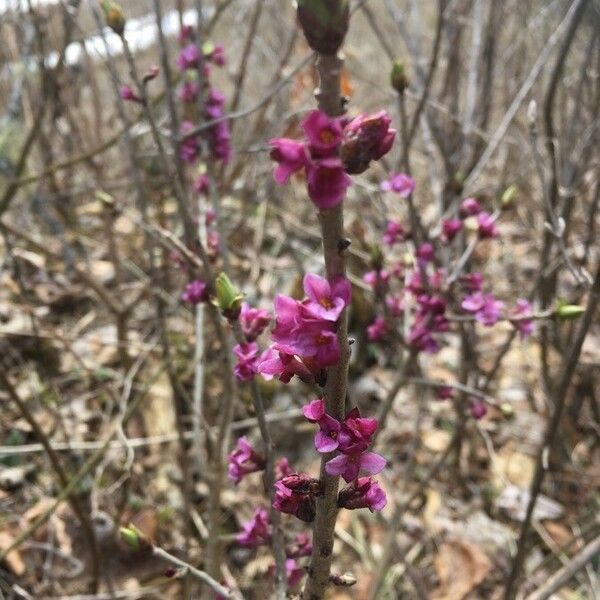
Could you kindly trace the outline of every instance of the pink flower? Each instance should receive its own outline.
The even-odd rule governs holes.
[[[194,190],[198,193],[203,195],[207,195],[210,187],[210,182],[209,178],[207,174],[200,174],[196,179],[193,185]]]
[[[351,180],[344,170],[341,159],[332,157],[323,159],[307,165],[308,194],[315,205],[321,210],[326,210],[334,207],[341,203],[345,196],[347,188],[351,185]]]
[[[470,197],[463,200],[461,204],[460,211],[460,216],[464,218],[465,217],[477,215],[481,212],[481,206],[479,202],[476,198]]]
[[[263,470],[265,466],[265,459],[255,451],[249,441],[246,437],[239,437],[236,448],[228,455],[228,476],[236,485],[242,480],[245,475]]]
[[[313,273],[309,273],[305,275],[303,283],[305,292],[308,297],[308,301],[304,305],[307,311],[315,317],[329,321],[337,321],[342,311],[350,303],[351,289],[350,284],[348,280],[344,278],[338,278],[330,284],[327,280]]]
[[[343,138],[340,154],[347,173],[354,174],[359,174],[365,171],[372,160],[380,160],[391,148],[395,138],[396,131],[390,128],[391,120],[387,112],[382,110],[372,115],[361,114],[348,123],[344,129]]]
[[[460,281],[465,290],[471,292],[477,292],[481,291],[483,283],[483,274],[476,272],[461,276]]]
[[[302,127],[309,143],[309,148],[313,158],[320,158],[333,156],[342,139],[342,127],[340,119],[330,117],[323,112],[316,110],[312,110],[302,122]]]
[[[340,475],[348,483],[357,478],[361,469],[373,475],[379,473],[386,466],[386,460],[380,455],[373,452],[365,452],[365,444],[358,444],[354,447],[328,461],[325,465],[325,469],[328,474],[334,476]]]
[[[367,332],[368,340],[372,342],[376,342],[381,340],[385,336],[388,331],[388,327],[385,318],[381,316],[377,316],[371,325],[367,326]]]
[[[138,103],[143,104],[143,99],[136,95],[131,86],[127,85],[123,85],[120,89],[120,94],[121,98],[125,101],[129,101]]]
[[[228,122],[224,119],[213,125],[208,131],[209,137],[209,143],[212,156],[217,160],[227,163],[231,156],[231,135]],[[225,101],[225,97],[220,91],[213,88],[209,92],[206,103],[205,111],[205,115],[208,119],[213,120],[220,119],[224,114],[223,109]]]
[[[269,143],[272,148],[270,157],[279,164],[275,169],[273,174],[275,181],[279,184],[286,184],[293,173],[307,166],[308,162],[308,156],[306,147],[304,143],[289,139],[283,138],[271,139]]]
[[[371,286],[375,289],[378,285],[384,285],[388,282],[390,277],[390,273],[386,270],[383,269],[378,271],[376,270],[370,271],[364,274],[362,280],[367,284]]]
[[[242,381],[251,381],[257,372],[258,352],[258,345],[254,342],[250,342],[236,345],[232,350],[238,359],[238,363],[235,365],[234,370],[236,377]]]
[[[441,400],[445,400],[450,399],[453,395],[453,390],[454,389],[449,386],[441,386],[437,388],[437,393],[436,391],[437,398]]]
[[[220,67],[224,66],[226,63],[225,49],[222,43],[218,43],[213,46],[211,51],[204,56],[216,65]]]
[[[359,477],[340,491],[338,497],[338,505],[340,508],[353,509],[368,508],[372,512],[381,511],[387,503],[386,494],[376,482],[370,477]]]
[[[394,296],[388,296],[385,300],[388,309],[390,313],[393,317],[398,317],[402,315],[404,311],[405,307],[403,298]]]
[[[391,191],[397,193],[403,198],[408,198],[413,192],[415,188],[415,183],[412,177],[403,173],[392,173],[386,181],[381,184],[381,189],[384,191]]]
[[[320,429],[315,435],[314,442],[316,450],[320,453],[328,453],[333,451],[338,448],[340,443],[338,439],[342,426],[338,420],[326,414],[318,421]]]
[[[480,239],[485,239],[498,237],[499,233],[495,223],[495,218],[487,212],[483,211],[477,215],[478,223],[478,234]]]
[[[265,508],[259,507],[256,511],[252,519],[242,525],[242,530],[237,536],[237,542],[244,547],[253,548],[268,544],[271,539],[271,530],[268,512]]]
[[[298,376],[302,381],[309,382],[314,381],[314,376],[308,367],[292,355],[284,352],[280,352],[271,347],[264,352],[257,361],[256,366],[257,372],[261,374],[264,379],[269,380],[276,376],[282,383],[288,383],[294,375]]]
[[[465,297],[460,306],[466,311],[474,314],[477,321],[481,322],[484,326],[492,326],[499,320],[501,311],[503,310],[505,305],[502,301],[496,300],[494,296],[490,294],[484,294],[481,292],[477,292]]]
[[[343,452],[348,448],[354,448],[355,444],[371,444],[371,438],[378,426],[378,421],[374,418],[367,418],[361,417],[359,409],[356,407],[349,411],[344,420],[344,430],[340,442]]]
[[[179,32],[177,38],[180,43],[184,43],[189,39],[190,39],[193,33],[193,27],[189,25],[184,25]]]
[[[267,327],[271,320],[271,314],[266,310],[251,307],[248,303],[244,302],[242,305],[239,320],[244,335],[248,341],[254,341],[263,331]]]
[[[281,512],[294,515],[301,520],[307,522],[313,522],[315,515],[315,497],[322,494],[321,487],[319,481],[303,473],[293,473],[275,482],[275,498],[273,503],[273,507]]]
[[[185,81],[179,90],[178,94],[180,99],[184,102],[189,103],[193,102],[197,100],[199,91],[199,87],[198,83],[191,81]]]
[[[435,257],[435,251],[433,245],[429,242],[424,242],[417,248],[416,253],[417,258],[425,263],[433,261]]]
[[[276,461],[275,468],[275,474],[278,479],[285,477],[293,473],[293,471],[290,466],[287,457],[282,457]]]
[[[313,548],[310,537],[306,532],[296,533],[295,541],[286,547],[286,555],[291,558],[299,558],[309,556],[312,554]]]
[[[383,240],[386,245],[392,246],[399,241],[404,241],[407,237],[408,233],[402,225],[402,224],[397,221],[393,220],[389,220],[387,224],[386,230],[383,236]]]
[[[321,399],[314,399],[309,404],[304,406],[302,410],[305,418],[311,422],[317,422],[321,420],[325,415],[325,402]]]
[[[535,327],[533,319],[525,319],[521,318],[512,322],[519,332],[519,337],[523,340],[530,336],[534,332]],[[532,315],[532,306],[530,302],[525,299],[517,299],[517,307],[513,314],[519,317],[524,317]]]
[[[487,413],[487,407],[485,403],[478,398],[471,398],[471,402],[470,409],[471,415],[475,420],[479,420],[483,418]]]
[[[203,280],[194,280],[187,284],[185,289],[181,296],[182,301],[195,305],[208,300],[208,286]]]
[[[460,219],[444,219],[442,222],[442,234],[444,239],[448,242],[452,241],[458,233],[462,228],[463,224]]]
[[[180,51],[180,53],[176,60],[177,67],[181,70],[185,70],[197,68],[200,57],[200,52],[198,48],[194,43],[190,43]]]
[[[180,156],[183,161],[189,163],[194,162],[198,157],[200,153],[200,146],[197,137],[189,137],[180,143]],[[180,133],[185,135],[195,128],[191,121],[182,121],[180,128]]]
[[[285,564],[286,567],[287,583],[290,588],[293,588],[299,584],[305,575],[306,573],[305,569],[299,567],[295,560],[292,558],[287,558]]]

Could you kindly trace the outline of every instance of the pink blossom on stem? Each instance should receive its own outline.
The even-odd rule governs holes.
[[[306,532],[296,533],[294,541],[286,547],[286,555],[290,558],[298,558],[310,556],[313,548],[310,536]]]
[[[519,332],[519,337],[523,340],[530,336],[534,331],[535,327],[533,319],[524,319],[522,318],[511,322]],[[512,313],[516,316],[523,317],[532,315],[532,306],[530,302],[525,299],[517,299],[516,303],[517,305],[516,310]]]
[[[413,178],[404,173],[392,173],[386,181],[381,184],[381,189],[384,191],[391,191],[397,193],[403,198],[408,198],[413,192],[415,188],[415,182]]]
[[[321,210],[326,210],[334,207],[341,203],[345,196],[347,188],[351,185],[351,179],[344,170],[342,162],[339,158],[332,157],[319,160],[307,165],[308,194],[313,203]]]
[[[321,399],[314,399],[309,404],[304,406],[302,410],[305,418],[311,422],[319,422],[325,415],[325,402]]]
[[[460,277],[460,281],[465,290],[471,292],[478,292],[482,290],[483,282],[483,274],[476,272],[464,275]]]
[[[363,444],[356,444],[356,445],[328,461],[325,465],[325,469],[328,474],[334,476],[340,475],[348,483],[358,477],[360,469],[374,475],[382,471],[386,464],[386,460],[380,455],[373,452],[365,451],[367,445]]]
[[[185,81],[179,89],[178,95],[183,102],[190,103],[197,101],[199,90],[199,86],[197,82],[191,81]]]
[[[205,54],[205,57],[219,67],[223,67],[226,63],[226,58],[224,45],[221,43],[216,43],[212,48],[210,52]]]
[[[207,195],[210,187],[210,180],[207,174],[200,174],[195,180],[193,185],[194,191],[198,193],[203,195]],[[207,213],[208,216],[208,210]]]
[[[192,281],[187,284],[185,289],[181,296],[182,301],[195,305],[208,300],[208,285],[203,281],[198,279]]]
[[[200,146],[197,137],[190,137],[181,142],[180,147],[180,157],[184,162],[191,163],[197,159],[200,153]],[[182,121],[180,128],[180,133],[185,135],[195,128],[191,121]]]
[[[362,279],[366,284],[371,286],[375,289],[379,285],[386,285],[390,278],[390,274],[387,270],[383,269],[381,270],[376,270],[370,271],[364,274]]]
[[[372,342],[377,342],[382,340],[388,331],[388,327],[385,318],[381,316],[377,316],[373,322],[367,328],[367,332],[368,340]]]
[[[316,450],[320,453],[327,453],[332,452],[339,447],[340,443],[338,439],[342,426],[338,420],[326,414],[324,414],[318,422],[320,430],[315,434],[314,442]]]
[[[444,219],[442,222],[442,234],[444,241],[450,242],[454,239],[463,226],[463,222],[459,219]]]
[[[272,535],[268,512],[265,508],[259,507],[256,511],[252,519],[242,525],[242,530],[237,536],[237,542],[244,547],[252,548],[256,548],[260,546],[269,544]]]
[[[285,563],[286,569],[287,583],[290,588],[296,587],[302,580],[306,574],[306,569],[299,567],[295,559],[291,558],[287,558]]]
[[[143,99],[138,96],[133,90],[131,86],[127,85],[122,85],[119,91],[121,98],[125,101],[135,102],[143,105]]]
[[[238,361],[234,368],[234,372],[237,378],[243,381],[248,381],[252,380],[257,371],[258,355],[259,351],[258,346],[255,342],[249,342],[236,345],[233,349],[234,354],[238,357]]]
[[[351,289],[350,282],[344,278],[338,278],[330,284],[326,279],[312,273],[307,273],[304,278],[304,290],[309,300],[304,303],[304,307],[312,316],[329,321],[337,321],[341,313],[350,301],[351,293]]]
[[[198,67],[198,62],[200,58],[200,51],[198,47],[194,44],[190,43],[181,50],[176,60],[176,64],[179,69],[183,71],[184,70],[194,69]]]
[[[452,398],[453,394],[453,388],[449,386],[441,386],[437,388],[436,393],[437,398],[441,400],[446,400]]]
[[[425,263],[432,262],[435,257],[435,250],[433,245],[429,242],[424,242],[417,248],[416,253],[417,258]]]
[[[331,118],[323,112],[318,110],[312,110],[302,122],[302,127],[308,140],[310,152],[313,158],[321,158],[334,156],[337,148],[342,140],[342,125],[339,118]]]
[[[383,242],[387,245],[392,246],[399,241],[404,241],[407,237],[407,232],[401,223],[397,221],[393,220],[389,220],[386,227],[386,230],[383,236]]]
[[[264,330],[269,324],[271,320],[271,316],[270,312],[264,309],[254,308],[247,303],[245,301],[242,305],[239,320],[243,333],[248,341],[254,341]]]
[[[386,494],[380,486],[370,477],[359,477],[340,491],[338,497],[338,507],[352,510],[355,509],[368,508],[372,512],[380,511],[386,506],[387,502]]]
[[[319,481],[303,473],[292,473],[275,482],[275,498],[273,503],[273,507],[281,512],[294,515],[301,520],[307,522],[313,522],[315,515],[315,497],[321,494],[321,490]]]
[[[495,299],[493,295],[480,292],[476,292],[463,299],[461,306],[465,311],[474,314],[477,321],[481,322],[484,326],[493,326],[500,319],[501,313],[505,306],[504,302]]]
[[[480,239],[485,239],[494,238],[498,236],[499,232],[496,226],[494,217],[488,213],[483,211],[477,215],[478,223],[478,234]]]
[[[271,139],[269,143],[271,147],[271,158],[279,164],[275,169],[273,174],[275,181],[279,184],[287,184],[292,174],[306,167],[308,163],[308,156],[306,147],[304,143],[289,139],[283,138]]]
[[[483,418],[487,413],[487,407],[485,403],[481,399],[473,397],[471,400],[470,409],[471,415],[475,420],[479,420]]]
[[[372,160],[380,160],[391,148],[395,138],[396,131],[390,127],[391,119],[387,112],[383,110],[371,115],[361,114],[349,122],[344,129],[340,154],[347,173],[354,174],[359,174],[365,171]]]
[[[390,313],[394,317],[398,317],[402,315],[405,309],[405,305],[404,301],[402,297],[394,296],[387,296],[385,300],[386,305]]]
[[[461,204],[460,211],[460,216],[464,218],[469,216],[473,216],[479,214],[482,210],[479,202],[476,198],[470,197],[463,200]]]
[[[277,351],[273,346],[264,352],[257,361],[256,366],[257,372],[261,374],[264,379],[269,380],[276,376],[282,383],[288,383],[294,375],[298,376],[302,381],[311,382],[315,379],[310,369],[293,355],[283,352]]]
[[[245,475],[263,470],[265,466],[265,459],[255,451],[247,438],[243,436],[238,439],[237,446],[228,456],[228,476],[236,485],[242,480]]]

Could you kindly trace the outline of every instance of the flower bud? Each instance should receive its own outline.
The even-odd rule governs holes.
[[[349,573],[346,573],[342,575],[334,574],[330,574],[329,580],[333,585],[343,587],[351,587],[357,583],[357,578],[353,575]]]
[[[121,537],[126,544],[135,550],[141,550],[150,546],[150,542],[146,538],[142,532],[132,524],[129,524],[129,526],[120,528],[119,530]]]
[[[390,82],[393,89],[399,93],[402,94],[409,85],[408,79],[406,75],[405,68],[403,61],[396,59],[393,64],[390,75]]]
[[[158,75],[160,71],[159,67],[156,65],[151,65],[146,73],[143,77],[143,83],[146,84],[150,81],[154,80]]]
[[[517,186],[513,184],[507,188],[503,193],[501,197],[501,205],[503,209],[510,208],[517,199],[519,190]]]
[[[561,302],[558,307],[556,311],[557,316],[562,319],[572,319],[580,317],[585,311],[585,307],[578,305],[572,305]]]
[[[349,0],[329,0],[325,2],[321,0],[297,0],[297,15],[307,41],[310,47],[318,53],[326,55],[335,55],[343,43],[349,24]]]
[[[118,35],[122,35],[124,32],[126,21],[123,11],[120,5],[110,0],[103,0],[101,4],[105,19],[106,24]]]
[[[240,314],[243,295],[237,289],[225,273],[221,273],[215,280],[215,288],[218,305],[225,317],[230,320],[236,320]]]

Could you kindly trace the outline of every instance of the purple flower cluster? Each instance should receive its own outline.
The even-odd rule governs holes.
[[[206,43],[201,51],[194,42],[187,43],[193,32],[190,27],[184,27],[180,33],[180,42],[185,45],[181,50],[176,60],[176,65],[180,70],[185,72],[184,82],[179,90],[179,97],[185,103],[192,103],[196,101],[200,92],[200,85],[197,79],[197,70],[202,59],[203,62],[203,78],[208,90],[204,103],[205,111],[203,117],[209,121],[220,120],[207,130],[208,143],[211,154],[214,160],[226,163],[231,159],[231,135],[228,123],[224,116],[225,97],[221,92],[210,86],[211,64],[221,67],[226,63],[224,48],[221,44]],[[180,146],[180,155],[183,162],[194,163],[200,155],[200,145],[198,137],[192,136],[184,140]],[[194,124],[189,121],[184,121],[181,126],[181,134],[185,135],[194,129]]]
[[[361,115],[350,121],[343,118],[331,118],[321,111],[313,110],[301,123],[306,139],[302,141],[285,138],[277,138],[270,141],[271,149],[271,158],[279,164],[274,171],[274,180],[281,185],[287,183],[293,173],[304,169],[309,197],[320,210],[326,210],[334,207],[342,202],[351,183],[349,175],[361,173],[368,168],[370,162],[381,158],[391,149],[396,131],[390,128],[391,119],[384,110],[372,115]]]
[[[318,275],[309,273],[304,278],[304,290],[307,296],[301,301],[282,295],[276,296],[274,304],[276,316],[275,326],[271,333],[273,344],[261,354],[255,340],[270,322],[271,317],[268,311],[255,309],[243,304],[240,316],[240,324],[248,342],[236,346],[233,350],[239,360],[234,369],[236,376],[243,381],[250,381],[258,372],[266,379],[276,378],[287,384],[295,374],[303,381],[321,381],[323,369],[334,365],[339,361],[340,350],[336,334],[337,320],[350,300],[351,292],[350,283],[341,277],[331,283]]]
[[[246,475],[263,470],[266,463],[265,459],[255,451],[247,438],[243,436],[238,439],[237,446],[228,456],[228,474],[230,479],[237,485]]]
[[[319,399],[313,401],[303,409],[304,416],[310,421],[320,425],[314,440],[317,451],[321,453],[329,453],[337,450],[341,453],[328,461],[325,466],[326,472],[330,475],[343,477],[347,483],[357,478],[361,469],[373,475],[379,473],[386,465],[385,459],[376,453],[367,451],[372,437],[378,426],[377,419],[361,417],[358,408],[352,409],[341,422],[326,413],[324,401]]]
[[[181,300],[184,302],[195,305],[208,300],[209,294],[209,289],[207,284],[203,281],[199,279],[195,279],[187,284],[184,291],[181,295]]]

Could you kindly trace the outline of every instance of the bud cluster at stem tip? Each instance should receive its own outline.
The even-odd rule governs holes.
[[[341,46],[348,30],[349,20],[349,0],[297,0],[297,13],[299,22],[309,46],[318,53],[326,55],[335,55]]]

